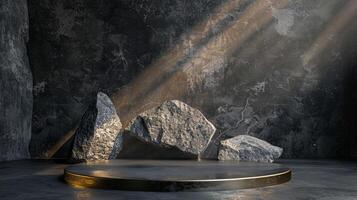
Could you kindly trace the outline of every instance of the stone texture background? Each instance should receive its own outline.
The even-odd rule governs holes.
[[[27,55],[26,44],[28,37],[28,21],[27,4],[26,0],[2,0],[0,3],[0,161],[5,160],[9,160],[29,158],[29,150],[28,150],[31,134],[32,100],[32,77]]]
[[[217,138],[226,138],[241,134],[249,134],[284,148],[283,158],[350,157],[354,153],[357,142],[355,123],[356,119],[357,81],[356,76],[357,24],[349,10],[354,8],[353,0],[261,0],[121,0],[29,0],[30,27],[29,56],[34,78],[34,106],[31,149],[32,156],[39,156],[77,124],[87,106],[93,101],[97,92],[102,91],[113,95],[124,88],[134,93],[135,86],[128,84],[151,78],[138,76],[158,60],[180,45],[184,55],[171,71],[179,75],[171,81],[166,82],[158,80],[156,86],[167,84],[174,88],[184,88],[173,96],[162,94],[159,99],[149,98],[148,94],[139,95],[140,103],[132,102],[141,106],[155,104],[173,97],[201,110],[217,127]],[[249,21],[243,21],[248,14],[244,12],[258,2],[267,5],[263,10],[264,15]],[[160,73],[160,64],[148,74],[155,79],[155,75]],[[210,29],[205,38],[195,43],[207,27]],[[126,113],[131,113],[129,107],[126,111],[119,110],[120,118]],[[228,31],[227,27],[239,23],[234,31]],[[216,11],[228,4],[232,4],[225,11]],[[204,24],[197,32],[192,32],[198,24]],[[222,18],[221,22],[214,25],[218,18]],[[225,50],[227,46],[231,47],[228,54]],[[199,54],[200,50],[210,54]],[[266,18],[266,23],[259,23]]]

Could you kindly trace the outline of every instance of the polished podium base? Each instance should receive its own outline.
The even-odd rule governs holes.
[[[231,190],[238,189],[262,187],[280,184],[287,182],[291,179],[291,170],[278,164],[249,162],[221,161],[163,160],[111,160],[109,161],[91,162],[79,164],[68,167],[64,170],[64,178],[66,182],[74,186],[97,188],[126,190],[141,191],[181,191],[185,190],[192,191]]]

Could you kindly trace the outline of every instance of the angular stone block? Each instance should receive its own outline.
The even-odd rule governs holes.
[[[274,146],[265,141],[259,139],[248,135],[241,135],[225,140],[221,141],[218,157],[219,160],[235,160],[244,161],[267,162],[272,162],[276,159],[280,157],[283,151],[281,147]]]
[[[165,101],[161,106],[159,106],[146,111],[140,114],[130,122],[126,130],[130,134],[147,143],[157,145],[163,148],[176,148],[184,154],[192,154],[188,157],[198,157],[205,150],[211,139],[216,129],[212,123],[208,121],[200,111],[184,103],[177,100]],[[174,159],[177,156],[173,156]]]
[[[119,118],[117,114],[114,106],[109,97],[103,93],[99,92],[97,96],[96,103],[89,106],[82,119],[79,127],[76,131],[75,136],[72,152],[72,159],[79,160],[105,160],[115,158],[120,150],[122,145],[122,134],[120,133],[122,126]]]

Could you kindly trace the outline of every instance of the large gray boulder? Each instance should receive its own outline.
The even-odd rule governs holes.
[[[122,134],[120,133],[122,126],[119,118],[117,114],[114,106],[110,99],[106,94],[99,92],[97,95],[96,103],[92,104],[87,110],[84,115],[81,121],[79,128],[76,130],[74,142],[72,150],[72,159],[79,160],[103,160],[112,159],[116,157],[118,153],[121,149],[122,141]]]
[[[212,123],[208,121],[200,111],[178,100],[171,100],[165,102],[159,106],[146,111],[140,114],[130,122],[128,127],[126,128],[126,132],[146,143],[161,147],[163,149],[173,148],[180,151],[184,155],[191,155],[182,157],[198,158],[206,148],[215,132],[216,129]],[[177,153],[176,155],[172,155],[172,159],[178,157]]]
[[[235,160],[244,161],[267,162],[272,162],[276,159],[280,157],[283,151],[283,149],[279,147],[271,145],[269,143],[254,137],[247,135],[240,135],[233,138],[221,141],[220,146],[218,157],[219,160]]]
[[[2,0],[0,3],[0,161],[7,160],[12,160],[29,158],[29,144],[31,136],[31,125],[33,104],[32,85],[32,75],[28,60],[26,46],[28,38],[28,9],[26,0]]]

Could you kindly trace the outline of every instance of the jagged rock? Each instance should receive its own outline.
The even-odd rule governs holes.
[[[114,106],[109,97],[103,93],[99,92],[97,95],[96,103],[91,105],[87,110],[82,118],[79,128],[76,130],[74,142],[72,152],[72,159],[79,160],[105,160],[115,158],[121,149],[122,143],[122,135],[120,132],[122,125],[119,118],[117,114]]]
[[[28,8],[26,0],[6,0],[0,2],[0,161],[7,160],[13,160],[29,158],[29,144],[31,136],[31,125],[33,105],[32,85],[33,79],[27,55],[27,49],[26,44],[28,40],[28,16],[27,12]]]
[[[213,124],[207,120],[199,110],[195,109],[184,103],[177,100],[170,100],[172,101],[167,101],[158,107],[153,108],[140,114],[130,122],[126,130],[128,132],[142,141],[163,147],[163,149],[172,148],[176,149],[182,152],[182,154],[190,154],[189,158],[197,158],[206,148],[216,130]],[[176,159],[177,155],[171,157]]]
[[[272,162],[276,159],[280,157],[283,151],[283,149],[279,147],[269,144],[269,143],[254,137],[247,135],[240,135],[233,138],[221,141],[218,157],[219,160],[237,160],[244,161],[267,162]]]

